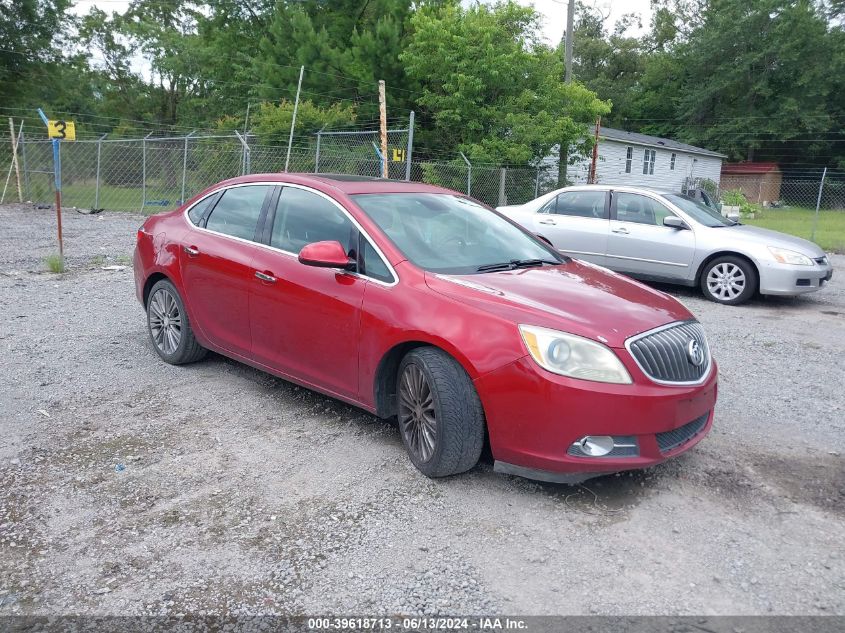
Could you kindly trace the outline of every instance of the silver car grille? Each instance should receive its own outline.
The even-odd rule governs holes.
[[[696,321],[686,321],[671,324],[633,337],[626,342],[627,348],[644,373],[656,382],[672,384],[695,384],[701,382],[708,374],[711,364],[710,352],[702,326]]]
[[[656,435],[657,442],[661,453],[666,453],[681,446],[696,437],[706,425],[710,413],[709,411],[688,423],[676,429],[670,431],[658,433]]]

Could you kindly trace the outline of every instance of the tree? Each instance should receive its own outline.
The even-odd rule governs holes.
[[[597,116],[608,112],[609,106],[579,83],[564,85],[562,64],[558,55],[539,42],[538,17],[533,9],[507,2],[492,6],[478,5],[468,8],[455,5],[419,10],[412,19],[414,36],[400,57],[409,76],[422,87],[418,102],[424,109],[422,118],[431,124],[432,130],[424,136],[432,149],[450,151],[457,147],[475,161],[511,164],[535,163],[550,154],[552,147],[563,140],[585,154],[590,142],[587,129]]]
[[[832,55],[827,20],[811,2],[786,0],[710,0],[702,15],[701,23],[678,48],[682,86],[676,101],[676,113],[681,122],[677,130],[681,139],[709,147],[717,147],[734,159],[745,158],[752,160],[758,155],[783,155],[789,143],[796,145],[800,139],[819,135],[832,128],[826,108],[831,84],[824,61]]]
[[[62,56],[60,48],[64,36],[70,29],[72,22],[66,14],[71,0],[0,0],[0,88],[5,104],[23,104],[39,95],[46,82],[51,81],[52,73]]]
[[[613,31],[608,33],[604,27],[605,18],[594,9],[578,2],[576,14],[577,20],[574,32],[573,76],[602,98],[611,101],[612,110],[602,123],[609,126],[623,126],[626,119],[632,115],[632,100],[644,69],[644,58],[649,45],[648,40],[631,37],[625,34],[631,26],[640,24],[638,16],[631,14],[625,15],[616,24]],[[560,55],[564,51],[561,44]]]

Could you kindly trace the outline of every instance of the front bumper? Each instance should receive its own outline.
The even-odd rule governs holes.
[[[616,350],[635,382],[629,385],[614,385],[567,378],[545,371],[527,356],[477,379],[475,384],[484,407],[496,470],[540,480],[573,483],[598,475],[653,466],[689,449],[700,441],[711,429],[717,393],[717,368],[714,361],[709,374],[702,384],[691,386],[658,385],[647,378],[624,350]],[[638,456],[583,457],[567,454],[571,445],[586,435],[635,436],[639,447]],[[662,451],[657,436],[678,430],[696,419],[702,420],[695,433],[680,444]]]
[[[833,272],[832,266],[828,261],[823,264],[816,263],[812,266],[801,266],[768,262],[760,266],[760,293],[766,295],[797,295],[817,291],[828,281],[832,278]]]

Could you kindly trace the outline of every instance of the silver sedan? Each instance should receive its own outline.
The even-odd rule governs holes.
[[[736,222],[682,194],[654,190],[643,187],[589,185],[563,188],[549,193],[523,205],[499,207],[498,210],[549,242],[562,252],[640,279],[700,287],[707,298],[720,303],[736,305],[745,302],[757,292],[768,295],[796,295],[819,290],[832,276],[832,267],[824,251],[812,242],[777,232]]]

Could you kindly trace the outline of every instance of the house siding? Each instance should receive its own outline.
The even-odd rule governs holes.
[[[597,180],[599,184],[645,186],[674,191],[681,191],[687,177],[709,179],[718,184],[720,180],[722,159],[716,156],[710,156],[658,147],[624,143],[608,139],[601,139],[599,145],[599,154],[597,166]],[[590,160],[583,160],[570,167],[567,177],[576,184],[586,184],[589,174]],[[654,150],[656,154],[653,174],[643,174],[643,167],[645,150]],[[625,172],[627,151],[628,146],[633,148],[633,156],[630,174]],[[674,152],[676,156],[674,170],[670,169],[671,157]]]

